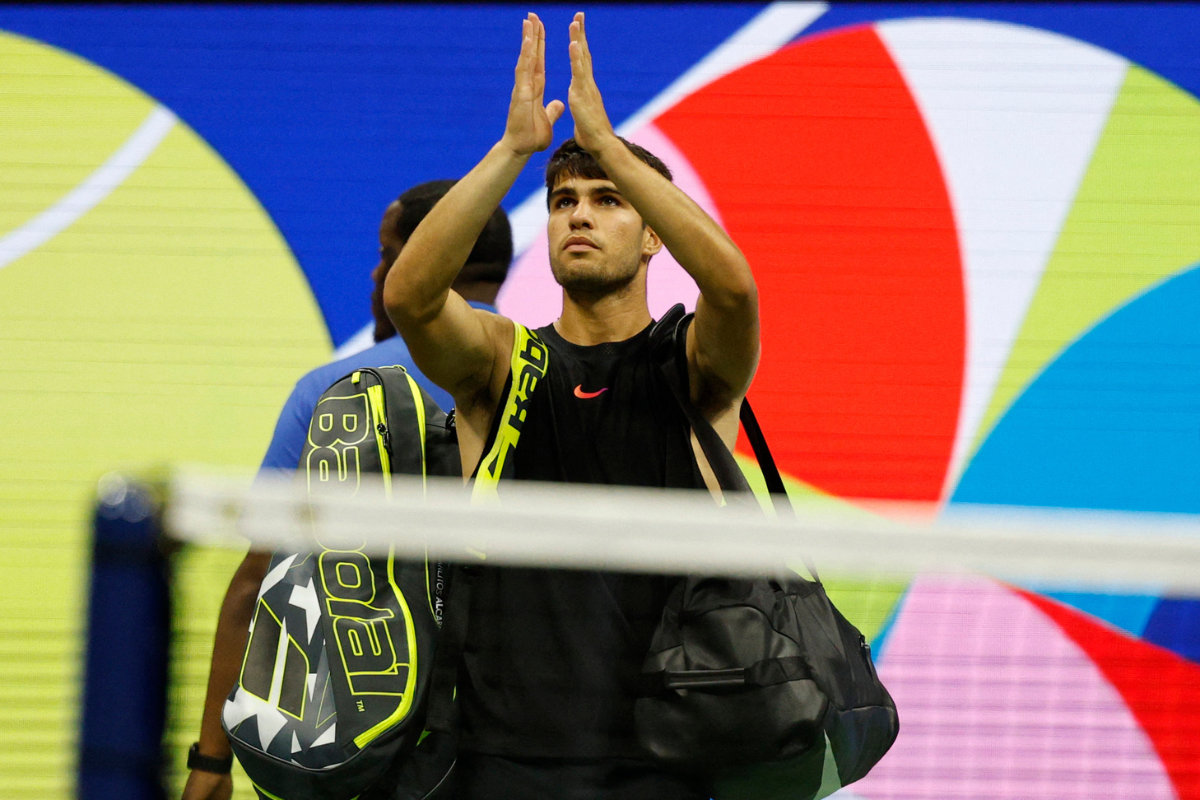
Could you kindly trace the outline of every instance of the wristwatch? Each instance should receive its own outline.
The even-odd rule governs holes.
[[[232,755],[222,758],[216,758],[202,755],[199,751],[199,742],[195,742],[188,750],[187,766],[188,770],[199,770],[217,774],[228,774],[231,770],[233,759]]]

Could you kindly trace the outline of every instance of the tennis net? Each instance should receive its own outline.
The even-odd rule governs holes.
[[[258,480],[196,470],[175,473],[162,495],[163,534],[183,548],[174,556],[170,712],[165,743],[173,794],[183,785],[183,755],[197,731],[217,610],[231,571],[248,546],[301,552],[326,547],[453,561],[487,560],[488,564],[677,574],[766,575],[815,563],[833,601],[871,642],[881,677],[897,701],[902,732],[893,749],[867,778],[835,796],[870,800],[932,798],[1184,798],[1200,796],[1200,517],[1058,509],[950,506],[794,498],[795,514],[764,513],[765,503],[717,505],[707,493],[515,483],[504,486],[499,502],[473,503],[460,481],[393,477],[390,487],[364,481],[353,496],[311,496],[291,477]],[[234,797],[253,798],[249,782],[241,777]]]

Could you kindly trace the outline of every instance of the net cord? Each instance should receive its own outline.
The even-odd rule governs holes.
[[[926,505],[876,502],[797,505],[795,516],[769,516],[752,507],[717,508],[707,493],[516,482],[506,485],[498,502],[474,505],[460,481],[429,479],[428,486],[396,476],[388,499],[379,487],[365,481],[354,496],[308,496],[303,486],[288,479],[251,481],[210,476],[180,475],[173,480],[165,513],[168,533],[179,540],[209,545],[244,546],[247,538],[256,549],[304,552],[326,547],[382,554],[394,545],[398,556],[476,563],[481,552],[494,564],[685,574],[771,575],[811,558],[825,573],[911,575],[920,572],[973,572],[1017,580],[1048,580],[1063,584],[1200,589],[1200,516],[1003,507],[950,506],[939,510]]]

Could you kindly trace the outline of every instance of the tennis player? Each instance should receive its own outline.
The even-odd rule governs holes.
[[[582,13],[569,26],[571,77],[568,99],[575,135],[554,153],[547,168],[550,263],[564,302],[557,322],[535,332],[549,352],[547,372],[531,394],[514,458],[517,479],[692,488],[705,488],[704,465],[681,410],[650,357],[646,276],[650,261],[665,245],[701,291],[686,342],[686,366],[691,398],[732,448],[740,405],[754,375],[759,353],[758,301],[753,274],[738,247],[702,209],[671,183],[669,170],[656,157],[616,136],[597,88]],[[698,800],[710,796],[686,776],[666,774],[644,759],[635,739],[632,713],[638,675],[670,586],[669,577],[566,570],[489,568],[475,580],[459,689],[463,725],[457,796],[469,800],[509,798]],[[478,165],[446,194],[414,231],[384,284],[385,307],[422,372],[454,397],[464,470],[469,477],[488,446],[508,382],[515,331],[513,320],[469,306],[451,287],[476,238],[533,153],[546,149],[565,104],[557,100],[544,105],[545,28],[532,13],[525,22],[505,132]]]

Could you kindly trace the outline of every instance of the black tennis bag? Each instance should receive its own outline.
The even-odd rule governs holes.
[[[690,576],[679,583],[669,597],[643,669],[641,697],[635,702],[635,724],[642,745],[661,766],[708,780],[714,800],[816,800],[864,776],[889,749],[899,732],[897,709],[874,669],[868,644],[860,632],[836,610],[810,564],[813,581],[782,569],[779,575],[759,580]],[[654,351],[730,503],[749,499],[749,486],[731,453],[689,399],[682,376],[683,343],[690,318],[679,305],[665,316],[651,336],[660,340]],[[743,402],[741,419],[780,513],[791,512],[784,485],[748,402]]]
[[[223,709],[223,723],[234,751],[261,797],[276,800],[350,800],[357,797],[414,800],[446,796],[457,747],[454,732],[427,733],[423,721],[446,587],[446,571],[442,564],[365,555],[354,542],[323,543],[320,553],[275,553],[259,593],[239,678]],[[315,407],[298,471],[311,493],[357,494],[363,474],[379,474],[389,491],[391,474],[461,476],[461,465],[452,423],[401,366],[357,370],[329,387]]]

